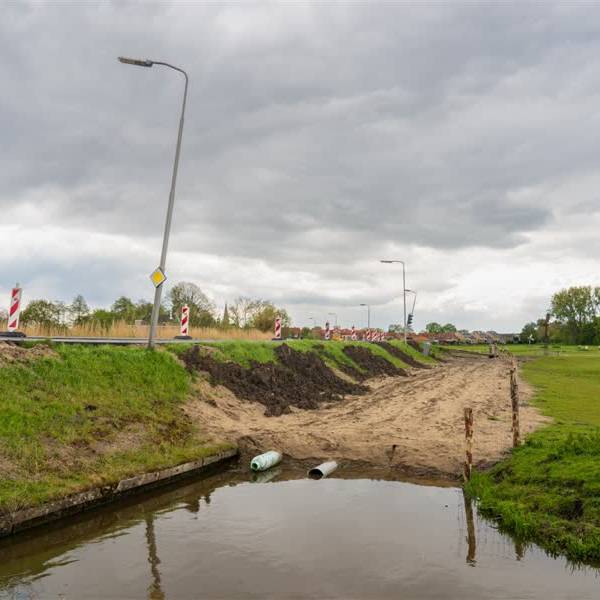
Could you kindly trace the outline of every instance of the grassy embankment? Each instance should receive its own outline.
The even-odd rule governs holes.
[[[182,407],[192,392],[191,377],[173,355],[184,351],[188,344],[170,346],[171,352],[149,352],[143,349],[128,347],[55,345],[47,355],[16,362],[0,361],[0,512],[39,504],[93,487],[113,483],[125,477],[194,460],[227,447],[207,444],[198,430],[185,416]],[[275,344],[266,342],[228,341],[211,343],[216,359],[233,361],[247,367],[252,362],[276,362]],[[289,344],[298,351],[316,351],[332,367],[347,365],[362,370],[342,352],[344,344],[340,342],[295,341]],[[405,366],[400,360],[377,346],[356,342],[401,368]],[[403,350],[418,358],[419,353],[398,343]]]
[[[51,355],[22,362],[0,365],[0,512],[38,504],[92,487],[115,482],[124,477],[197,459],[229,446],[206,445],[201,434],[180,410],[190,391],[190,376],[171,354],[164,352],[148,352],[139,348],[95,347],[57,345]]]
[[[502,528],[516,535],[524,541],[536,541],[552,554],[562,553],[574,561],[600,562],[600,357],[597,351],[582,352],[573,347],[564,349],[564,354],[533,359],[523,364],[523,376],[538,389],[533,403],[545,414],[554,418],[554,423],[530,436],[509,458],[485,473],[476,473],[466,489],[477,498],[483,514],[497,518]],[[511,346],[510,350],[523,347]]]
[[[353,342],[310,340],[289,340],[281,343],[263,342],[248,343],[243,341],[231,340],[233,341],[211,342],[202,345],[216,349],[212,356],[217,360],[235,362],[244,367],[249,367],[252,362],[262,363],[277,362],[276,346],[285,343],[293,349],[300,352],[316,352],[330,368],[340,369],[345,366],[353,368],[360,372],[365,371],[358,364],[343,352],[344,347],[352,345],[366,348],[373,354],[381,357],[399,368],[406,368],[407,366],[401,359],[391,354],[381,347],[370,343],[357,341]],[[402,342],[395,340],[390,342],[394,346],[423,364],[433,364],[438,361],[430,357],[425,357],[419,352]],[[167,348],[178,355],[190,348],[190,344],[173,344]]]

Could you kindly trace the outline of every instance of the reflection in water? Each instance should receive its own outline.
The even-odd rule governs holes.
[[[474,566],[476,565],[476,538],[473,507],[471,498],[470,498],[463,489],[463,496],[467,529],[467,540],[468,550],[466,560],[467,564]]]
[[[526,547],[524,543],[518,539],[515,539],[514,543],[516,560],[518,561],[522,561],[525,555],[525,547]]]
[[[160,573],[158,567],[160,563],[157,552],[156,538],[154,528],[154,516],[151,514],[146,517],[146,538],[148,553],[148,562],[150,563],[150,567],[152,579],[148,591],[148,598],[151,600],[164,600],[165,596],[161,588],[161,584]]]
[[[267,483],[276,479],[281,475],[281,467],[276,467],[266,471],[252,472],[252,482],[257,483]]]
[[[599,581],[592,569],[570,572],[564,561],[550,559],[534,546],[529,546],[525,561],[523,548],[479,518],[474,503],[457,488],[444,488],[373,479],[345,479],[350,471],[339,470],[338,477],[319,481],[307,480],[304,467],[289,471],[284,467],[257,479],[245,470],[223,473],[157,491],[0,542],[0,598],[142,598],[161,600],[190,597],[227,598],[299,597],[306,598],[459,598],[467,600],[516,598],[595,598]]]

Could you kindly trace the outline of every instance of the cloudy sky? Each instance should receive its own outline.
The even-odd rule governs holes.
[[[401,267],[378,263],[382,257],[407,261],[407,287],[418,290],[416,327],[434,319],[470,329],[520,330],[524,322],[543,315],[553,291],[572,284],[600,284],[600,7],[587,3],[421,3],[332,2],[144,3],[15,2],[4,5],[0,25],[0,300],[8,305],[8,291],[17,280],[24,286],[25,300],[40,297],[68,300],[81,292],[92,306],[108,305],[119,295],[151,298],[153,290],[147,275],[158,265],[183,84],[180,74],[161,67],[146,69],[117,63],[119,54],[161,60],[184,67],[191,77],[167,273],[170,282],[194,281],[220,306],[240,295],[268,298],[288,309],[297,325],[323,321],[334,311],[343,325],[365,325],[364,303],[372,304],[372,324],[382,326],[401,321]]]

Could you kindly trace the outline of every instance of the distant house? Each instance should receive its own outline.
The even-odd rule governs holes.
[[[502,333],[498,335],[500,343],[505,344],[519,343],[520,339],[520,334],[514,333]]]

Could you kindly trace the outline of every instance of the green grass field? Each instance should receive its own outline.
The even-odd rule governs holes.
[[[505,350],[517,356],[530,356],[534,357],[553,356],[570,355],[574,354],[578,355],[583,353],[600,355],[600,347],[594,346],[581,346],[571,345],[549,344],[547,348],[542,344],[508,344],[504,345],[498,345],[499,349]],[[485,354],[489,351],[489,344],[463,345],[458,345],[438,346],[441,351],[450,351],[453,349]]]
[[[555,420],[553,424],[534,434],[506,460],[484,473],[476,473],[466,489],[477,498],[483,513],[499,520],[501,527],[526,541],[536,541],[552,553],[563,553],[573,561],[600,562],[600,357],[597,351],[580,351],[572,347],[558,355],[536,358],[523,363],[523,376],[536,387],[537,392],[533,402],[541,411]]]

